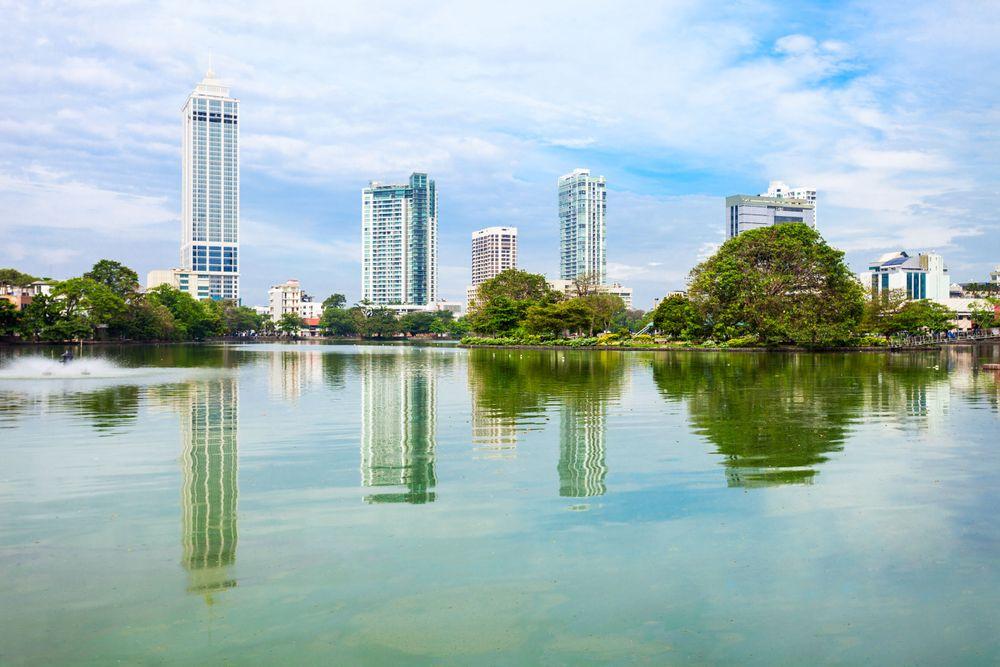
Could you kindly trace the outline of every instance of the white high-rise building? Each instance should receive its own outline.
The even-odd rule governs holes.
[[[560,177],[558,181],[560,232],[560,279],[571,280],[585,274],[593,277],[597,283],[602,284],[606,281],[606,182],[604,177],[591,177],[589,169],[576,169],[571,173]]]
[[[302,316],[301,306],[302,300],[302,292],[299,281],[295,279],[290,279],[278,285],[272,286],[269,290],[269,313],[272,320],[276,322],[286,313],[293,313]]]
[[[749,230],[789,223],[804,223],[815,229],[815,207],[813,203],[804,200],[762,195],[753,196],[747,195],[734,195],[726,198],[726,220],[727,240]]]
[[[239,208],[240,186],[239,163],[239,101],[230,96],[230,89],[219,80],[211,68],[189,96],[183,108],[182,199],[182,216],[181,269],[197,274],[197,281],[208,284],[208,298],[239,300]]]
[[[504,270],[516,268],[517,264],[517,227],[489,227],[472,233],[472,256],[471,263],[472,283],[467,289],[467,300],[470,308],[474,302],[477,289],[481,283],[494,277]]]
[[[437,198],[435,182],[422,173],[412,173],[408,184],[384,185],[373,181],[362,191],[362,299],[378,305],[414,305],[427,306],[437,301],[438,260],[437,255]]]
[[[816,225],[818,212],[817,193],[815,187],[807,186],[791,187],[782,181],[771,181],[765,196],[778,198],[793,199],[809,202],[813,205],[813,219]]]

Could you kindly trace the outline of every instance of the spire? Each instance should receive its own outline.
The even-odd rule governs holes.
[[[210,49],[208,59],[208,69],[205,76],[206,79],[215,79],[216,77],[213,68],[213,55]]]

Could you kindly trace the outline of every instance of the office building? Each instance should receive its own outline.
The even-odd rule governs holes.
[[[995,285],[1000,284],[1000,265],[998,265],[994,267],[994,270],[990,274],[990,282]]]
[[[558,181],[560,234],[560,279],[571,280],[582,275],[590,275],[598,283],[603,284],[606,279],[606,184],[605,177],[591,177],[589,169],[576,169],[571,173],[560,177]]]
[[[734,195],[726,198],[726,227],[727,239],[733,238],[745,231],[789,223],[804,223],[815,229],[815,204],[803,199],[793,199],[782,196],[752,195]]]
[[[787,199],[803,200],[813,204],[814,210],[814,218],[818,208],[817,199],[817,193],[815,187],[807,186],[791,187],[781,181],[770,181],[768,190],[763,196]]]
[[[240,195],[239,154],[239,101],[230,96],[230,89],[221,82],[210,68],[204,79],[189,96],[183,108],[182,197],[182,239],[180,268],[198,273],[200,279],[207,278],[210,298],[239,300],[239,199]]]
[[[210,274],[181,269],[169,269],[165,270],[153,270],[147,273],[146,289],[149,290],[164,284],[189,294],[197,300],[209,299],[213,297],[211,289],[211,278]]]
[[[929,299],[947,305],[950,295],[950,277],[941,255],[931,252],[912,256],[905,252],[901,251],[886,254],[869,264],[868,271],[859,275],[862,284],[870,289],[873,296],[895,291],[905,295],[908,300]]]
[[[476,291],[481,283],[494,277],[504,270],[516,268],[517,264],[517,227],[489,227],[472,233],[472,258],[471,263],[472,283],[467,289],[467,301],[470,308],[474,303]]]
[[[402,305],[425,306],[437,301],[438,258],[437,253],[438,203],[435,182],[422,173],[413,173],[407,184],[385,185],[373,181],[362,192],[362,299],[377,305]]]

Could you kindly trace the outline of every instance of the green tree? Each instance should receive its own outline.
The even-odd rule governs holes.
[[[349,310],[335,307],[326,307],[323,312],[320,323],[320,326],[325,335],[344,336],[357,335],[360,331],[359,323],[363,323],[364,317],[359,308],[353,308]]]
[[[442,318],[436,317],[434,313],[418,311],[419,312],[408,313],[401,318],[399,323],[401,331],[410,335],[431,333],[431,328],[435,322],[444,322]]]
[[[298,335],[303,325],[302,319],[297,313],[291,312],[287,312],[280,317],[276,325],[278,331],[290,337]]]
[[[6,336],[11,335],[19,330],[21,316],[21,312],[10,302],[5,299],[0,299],[0,336]]]
[[[387,308],[376,308],[365,318],[363,333],[366,337],[375,337],[384,338],[391,337],[400,331],[400,325],[395,312]]]
[[[795,344],[809,346],[835,345],[849,341],[856,333],[863,311],[862,288],[844,261],[844,253],[828,246],[816,231],[802,223],[788,223],[749,231],[727,241],[718,252],[692,270],[688,295],[698,315],[709,326],[714,337],[721,340],[746,335],[755,335],[766,344]]]
[[[93,280],[110,288],[112,292],[124,300],[137,292],[139,288],[138,274],[131,269],[116,261],[103,259],[94,264],[91,270],[85,273],[83,277]]]
[[[861,324],[861,328],[864,332],[877,334],[888,337],[900,331],[896,315],[907,302],[907,298],[904,290],[891,290],[870,295],[865,302]]]
[[[559,301],[561,296],[550,288],[544,276],[515,269],[508,269],[479,285],[475,301],[475,306],[468,316],[470,328],[476,332],[495,335],[503,335],[511,332],[519,326],[526,316],[529,308],[536,305],[541,306]]]
[[[673,294],[661,300],[653,312],[653,322],[656,330],[673,338],[686,338],[697,329],[697,314],[691,302],[684,294]]]
[[[153,305],[161,305],[168,309],[174,319],[178,338],[184,339],[202,340],[222,333],[222,323],[218,311],[203,302],[196,301],[189,293],[181,291],[169,285],[161,285],[147,291],[147,298]]]
[[[903,305],[893,318],[896,330],[911,333],[936,333],[946,331],[952,328],[951,320],[955,318],[955,313],[944,305],[924,299],[922,300],[910,301]]]
[[[40,279],[32,275],[25,273],[13,268],[0,268],[0,284],[7,284],[17,286],[26,286]]]
[[[233,300],[217,300],[215,301],[204,301],[205,306],[215,313],[221,324],[221,334],[234,336],[261,330],[264,317],[258,314],[252,308],[238,305]]]
[[[971,317],[973,324],[977,327],[987,329],[1000,326],[1000,299],[994,298],[987,298],[980,302],[973,302],[971,310]]]
[[[344,309],[347,303],[346,298],[343,294],[337,293],[332,294],[323,301],[322,306],[324,311],[329,308],[340,309]]]
[[[130,340],[179,340],[180,333],[173,316],[168,308],[160,304],[150,302],[147,298],[136,299],[129,303],[124,314],[115,320],[114,325],[113,335]]]
[[[524,320],[524,328],[530,333],[538,335],[555,337],[567,333],[580,333],[592,331],[595,314],[593,309],[584,296],[561,302],[531,306],[528,311]]]
[[[624,301],[619,296],[605,293],[595,292],[578,297],[582,303],[588,307],[592,312],[590,332],[592,335],[595,331],[606,331],[610,329],[617,316],[626,310]]]

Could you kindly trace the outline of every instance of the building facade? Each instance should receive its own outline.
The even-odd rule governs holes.
[[[873,296],[894,291],[905,294],[906,298],[914,300],[927,299],[947,305],[950,297],[950,277],[942,256],[932,252],[912,256],[905,252],[901,251],[884,255],[869,264],[868,271],[859,275],[862,285],[869,287]]]
[[[164,284],[169,285],[181,291],[186,292],[196,299],[200,300],[213,298],[211,289],[212,281],[210,274],[182,269],[168,269],[166,270],[153,270],[147,273],[146,289],[148,290]]]
[[[413,173],[407,184],[388,185],[372,182],[362,192],[362,299],[377,305],[429,305],[437,300],[438,261],[437,252],[438,201],[435,182],[423,173]]]
[[[632,288],[623,286],[618,283],[606,283],[595,286],[596,292],[602,294],[608,294],[620,297],[623,301],[627,309],[632,309],[633,301],[633,292]],[[557,279],[547,281],[550,288],[555,291],[560,292],[571,297],[578,294],[574,280]]]
[[[603,176],[591,177],[589,169],[576,169],[571,173],[560,177],[558,182],[560,234],[560,279],[571,280],[585,274],[592,275],[596,282],[603,284],[606,279],[606,181]]]
[[[467,302],[469,307],[473,306],[478,287],[481,283],[494,277],[504,270],[516,268],[517,264],[517,227],[489,227],[472,233],[472,244],[471,265],[472,283],[467,289]]]
[[[812,203],[814,207],[814,213],[817,208],[817,193],[815,187],[807,186],[791,187],[781,181],[770,181],[768,191],[763,196],[779,198],[802,200]]]
[[[230,91],[209,68],[204,79],[189,96],[183,108],[182,197],[182,236],[180,258],[180,269],[197,274],[198,283],[205,282],[208,287],[208,298],[239,301],[239,210],[240,188],[239,157],[239,101],[230,96]]]
[[[271,319],[276,322],[286,313],[294,313],[302,317],[301,305],[303,296],[299,280],[291,279],[280,284],[272,286],[268,292],[269,304],[268,308]]]
[[[761,195],[734,195],[726,198],[726,231],[727,239],[733,238],[745,231],[789,223],[804,223],[815,229],[815,204],[805,200]]]

